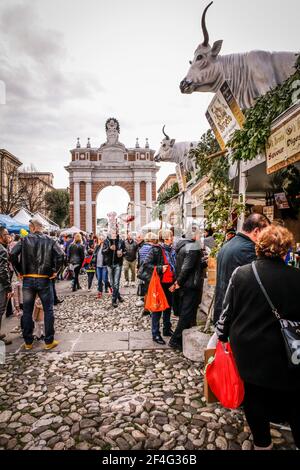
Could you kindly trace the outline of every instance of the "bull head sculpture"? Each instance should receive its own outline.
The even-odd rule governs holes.
[[[193,61],[189,61],[191,66],[186,76],[180,84],[180,89],[182,93],[189,94],[196,91],[203,92],[213,92],[217,90],[224,80],[222,68],[218,57],[223,41],[219,40],[214,43],[212,47],[209,44],[209,36],[206,25],[206,14],[208,9],[213,3],[212,1],[204,10],[201,23],[204,40],[197,48],[195,52]]]
[[[155,162],[164,161],[169,161],[169,160],[171,156],[171,152],[175,142],[175,139],[170,139],[170,138],[165,132],[165,126],[164,124],[162,131],[165,137],[162,141],[161,144],[160,148],[154,158]]]

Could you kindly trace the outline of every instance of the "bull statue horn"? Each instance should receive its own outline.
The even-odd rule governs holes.
[[[213,0],[212,2],[208,4],[203,13],[202,18],[201,24],[204,38],[203,45],[205,47],[207,47],[209,44],[209,35],[206,26],[206,13],[208,9],[213,3]]]
[[[165,136],[167,140],[170,140],[170,138],[165,132],[165,126],[164,124],[162,131]]]

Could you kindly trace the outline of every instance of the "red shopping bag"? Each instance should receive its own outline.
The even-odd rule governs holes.
[[[155,266],[150,282],[146,298],[145,305],[144,309],[153,312],[160,312],[165,310],[170,307],[169,305],[162,287],[159,276]]]
[[[230,343],[222,343],[218,341],[216,349],[216,353],[214,359],[206,366],[206,378],[210,388],[213,393],[224,407],[234,409],[240,406],[244,397],[244,385],[237,369],[231,348]]]

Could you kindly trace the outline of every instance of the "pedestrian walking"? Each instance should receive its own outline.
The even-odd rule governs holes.
[[[281,326],[266,298],[255,275],[255,269],[266,292],[282,319],[300,322],[298,294],[300,283],[300,270],[284,263],[285,256],[294,243],[292,234],[284,227],[269,225],[258,234],[256,245],[257,261],[251,264],[237,268],[232,275],[225,297],[221,316],[216,326],[217,335],[222,342],[230,342],[239,373],[244,382],[245,394],[243,406],[247,421],[253,435],[255,449],[271,449],[272,445],[270,430],[270,421],[289,422],[296,446],[300,449],[300,367],[289,368],[287,355],[281,330]]]
[[[143,233],[139,233],[136,235],[137,251],[137,263],[136,268],[138,273],[141,264],[140,261],[140,251],[143,245],[145,244],[144,237]],[[145,293],[143,287],[143,282],[139,278],[138,282],[137,291],[138,300],[137,300],[135,305],[138,307],[142,307],[144,304],[144,297]]]
[[[262,214],[251,214],[245,221],[242,228],[242,231],[237,233],[236,236],[224,244],[220,250],[217,257],[217,277],[216,284],[213,323],[216,324],[222,312],[222,306],[225,295],[232,273],[237,267],[245,265],[256,259],[255,247],[255,243],[260,232],[263,229],[269,224],[269,220]]]
[[[182,350],[182,331],[196,325],[197,310],[202,298],[203,286],[205,274],[205,270],[207,266],[206,260],[207,258],[205,252],[200,245],[201,233],[198,228],[193,227],[186,235],[186,238],[176,243],[176,281],[170,288],[171,292],[174,292],[177,297],[177,308],[179,315],[178,323],[175,331],[169,343],[172,348]]]
[[[135,285],[136,275],[136,262],[138,246],[136,242],[136,241],[133,240],[131,232],[128,232],[127,237],[125,241],[125,247],[124,266],[125,286],[129,286],[130,285],[129,276],[129,270],[131,273],[131,285]]]
[[[79,283],[79,278],[80,270],[82,266],[85,256],[84,248],[81,233],[75,234],[73,243],[69,246],[69,252],[68,263],[72,265],[74,272],[73,286],[72,287],[73,292],[77,290],[82,288]]]
[[[54,340],[54,323],[53,306],[54,300],[52,283],[51,279],[55,277],[61,266],[63,261],[63,253],[58,243],[54,240],[42,233],[42,225],[38,219],[33,219],[29,222],[30,234],[19,241],[12,251],[11,258],[12,264],[19,275],[23,276],[23,335],[25,342],[25,349],[28,350],[32,349],[34,324],[32,318],[34,304],[37,294],[40,298],[43,306],[45,317],[45,349],[51,349],[57,346],[58,341]]]
[[[93,258],[94,250],[93,248],[88,248],[86,258],[85,256],[83,264],[82,266],[87,274],[88,282],[88,291],[91,291],[93,281],[96,270],[95,263]]]
[[[3,227],[0,227],[0,340],[4,342],[7,345],[11,344],[11,340],[7,339],[5,334],[1,334],[1,328],[2,318],[6,312],[8,301],[11,299],[12,295],[11,277],[10,274],[8,258],[7,246],[10,240],[9,234],[7,229]]]
[[[16,244],[14,240],[14,234],[9,234],[7,237],[7,246],[8,260],[10,260],[11,251]],[[8,299],[6,310],[6,316],[7,318],[13,315],[12,297]],[[8,267],[9,267],[10,283],[12,285],[12,281],[14,272],[11,262],[9,262]]]
[[[110,283],[113,289],[112,300],[112,304],[115,309],[118,305],[117,301],[122,302],[125,300],[121,297],[119,290],[121,274],[122,272],[123,259],[125,252],[125,245],[124,241],[120,239],[119,235],[116,230],[112,230],[111,233],[104,242],[104,245],[102,251],[104,255],[106,265],[107,265],[108,272]]]
[[[140,301],[137,301],[136,306],[144,306],[145,300],[145,296],[147,292],[149,283],[150,282],[149,275],[143,268],[143,264],[153,245],[158,244],[158,237],[155,233],[149,232],[145,236],[144,241],[141,245],[138,251],[138,276],[140,283],[138,289],[138,294],[140,297]],[[142,316],[146,316],[150,314],[150,312],[144,309],[142,315]]]
[[[106,293],[112,291],[111,286],[109,282],[108,275],[108,270],[106,264],[106,256],[103,252],[105,237],[102,235],[100,235],[97,240],[97,244],[93,256],[93,261],[96,267],[96,274],[98,282],[98,291],[97,298],[102,298],[103,292],[103,283]]]
[[[176,254],[175,250],[173,246],[174,238],[172,230],[162,230],[159,234],[159,238],[162,242],[161,244],[164,261],[164,265],[168,265],[166,272],[162,276],[162,280],[161,280],[163,289],[169,305],[169,308],[163,312],[165,318],[163,330],[163,337],[171,337],[174,333],[172,329],[170,320],[172,307],[173,303],[173,292],[170,291],[170,289],[173,284],[175,280],[176,266]]]
[[[155,267],[158,275],[159,275],[162,286],[165,284],[163,288],[165,292],[172,284],[175,272],[175,256],[171,249],[172,239],[172,234],[169,230],[165,235],[165,241],[167,242],[165,246],[156,243],[152,245],[143,263],[142,268],[143,273],[142,277],[146,285],[146,290],[148,291],[149,284]],[[161,312],[151,312],[152,326],[152,338],[154,342],[162,345],[166,344],[160,332],[160,320],[163,313],[163,336],[172,336],[171,322],[170,319],[171,311],[171,307]],[[167,295],[171,298],[170,290]]]

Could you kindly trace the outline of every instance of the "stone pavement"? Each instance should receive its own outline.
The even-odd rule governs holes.
[[[14,345],[7,351],[5,364],[0,365],[0,449],[56,449],[83,449],[106,450],[110,449],[211,450],[248,450],[252,448],[252,438],[241,409],[235,410],[224,409],[217,404],[207,406],[203,394],[203,379],[200,371],[203,364],[187,360],[181,353],[152,344],[150,330],[150,318],[141,316],[141,309],[135,307],[136,299],[132,292],[124,291],[125,301],[117,310],[110,307],[110,296],[105,296],[100,300],[96,299],[96,293],[83,290],[70,295],[70,285],[61,283],[59,290],[65,301],[55,308],[57,338],[61,341],[58,349],[42,353],[38,342],[34,350],[24,353],[18,352],[21,341],[18,320],[14,318],[5,321],[6,329],[14,332]],[[293,441],[289,429],[272,426],[273,441],[276,449],[294,449]]]
[[[142,350],[164,349],[168,349],[169,345],[159,345],[153,342],[151,336],[151,331],[129,332],[119,332],[109,331],[111,332],[95,333],[59,333],[54,336],[59,341],[59,345],[55,349],[56,352],[70,352],[115,351]],[[22,346],[24,342],[22,338],[18,337],[13,340],[13,345],[7,346],[6,351],[8,353],[22,352],[27,353]],[[31,352],[40,352],[45,350],[43,348],[44,344],[42,341],[35,341],[33,349]],[[167,342],[169,338],[165,338],[166,342]]]

